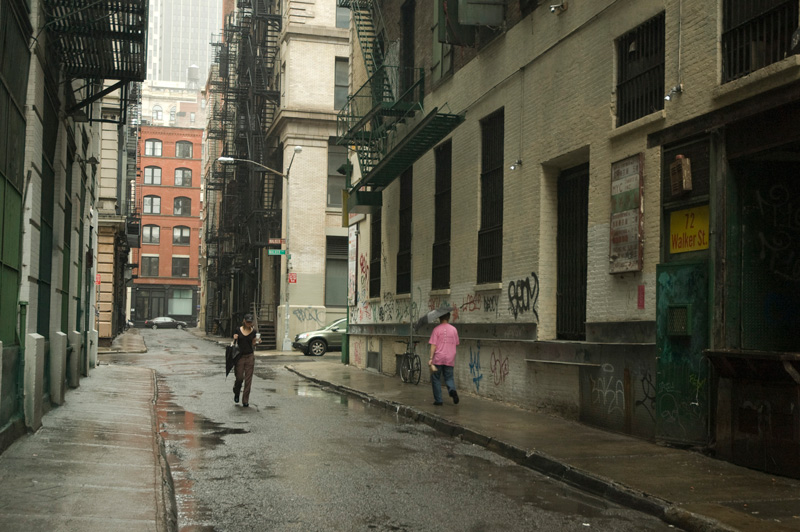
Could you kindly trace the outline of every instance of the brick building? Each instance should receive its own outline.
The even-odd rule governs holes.
[[[203,129],[196,129],[144,125],[139,130],[139,158],[136,187],[136,203],[141,216],[141,247],[133,250],[134,280],[132,299],[131,319],[140,326],[145,320],[161,316],[168,316],[192,323],[196,322],[199,280],[198,266],[201,201],[200,173]]]
[[[449,304],[462,339],[455,373],[460,387],[472,393],[564,415],[613,430],[680,444],[704,446],[733,461],[785,474],[800,475],[800,345],[794,332],[800,324],[799,232],[790,219],[796,213],[798,136],[800,65],[790,37],[798,25],[798,1],[742,2],[697,0],[574,2],[539,6],[537,2],[387,1],[374,3],[342,1],[353,9],[350,100],[340,116],[342,143],[357,147],[348,201],[350,216],[350,363],[390,374],[396,372],[396,340],[409,336],[409,325],[430,309]],[[431,330],[428,326],[413,331],[424,341]]]

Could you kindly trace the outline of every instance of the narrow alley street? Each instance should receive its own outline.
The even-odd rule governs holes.
[[[158,388],[157,419],[173,478],[179,531],[296,530],[615,530],[658,531],[672,528],[657,519],[590,496],[517,465],[481,447],[440,435],[432,428],[313,385],[285,369],[286,364],[301,365],[316,358],[271,353],[258,356],[249,410],[232,403],[233,374],[224,378],[223,347],[178,330],[140,330],[149,352],[138,354],[117,353],[100,356],[100,364],[144,366],[156,370]],[[429,394],[427,386],[419,386],[419,394]]]

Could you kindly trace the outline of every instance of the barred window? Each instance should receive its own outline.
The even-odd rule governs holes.
[[[408,294],[411,290],[411,243],[413,215],[412,208],[413,176],[413,167],[410,167],[400,175],[400,191],[399,204],[398,245],[396,280],[396,294]]]
[[[479,283],[502,282],[503,221],[503,196],[504,178],[503,174],[504,132],[504,109],[499,110],[481,121],[482,148],[481,161],[481,202],[480,225],[478,236],[478,250],[477,281]]]
[[[780,61],[789,55],[792,34],[797,26],[798,18],[798,0],[762,0],[758,1],[726,0],[723,4],[723,22],[722,45],[723,60],[722,81],[724,83],[740,78],[768,65]]]
[[[452,161],[452,142],[448,141],[435,149],[435,196],[434,200],[435,216],[434,238],[432,254],[432,282],[431,286],[433,290],[450,288],[450,250],[451,228],[451,183]]]
[[[617,39],[618,70],[617,89],[617,127],[633,121],[664,108],[665,69],[665,14],[661,13]]]

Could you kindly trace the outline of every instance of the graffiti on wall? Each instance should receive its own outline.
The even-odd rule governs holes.
[[[477,392],[480,392],[480,385],[483,375],[480,364],[480,354],[481,344],[478,340],[474,349],[470,345],[470,358],[469,367],[472,380]]]
[[[602,365],[602,375],[596,378],[590,377],[592,400],[594,404],[601,405],[607,409],[607,413],[610,414],[617,412],[623,414],[625,406],[624,382],[614,374],[615,370],[613,365],[607,363]]]
[[[536,309],[539,295],[539,282],[538,277],[534,271],[529,278],[509,282],[507,291],[509,310],[513,315],[515,320],[521,315],[528,312],[532,313],[536,322],[538,323],[538,313]]]
[[[309,307],[305,308],[296,309],[292,312],[296,319],[302,323],[311,322],[317,325],[322,326],[324,325],[322,319],[322,313],[321,309]]]
[[[765,264],[768,271],[774,275],[793,281],[800,281],[800,255],[796,251],[797,242],[800,241],[800,202],[793,196],[783,183],[774,185],[763,194],[761,190],[756,190],[756,203],[762,217],[763,230],[758,232],[758,237],[761,248],[760,253],[760,260]]]
[[[502,355],[499,348],[492,351],[490,359],[490,366],[494,384],[496,386],[504,384],[509,372],[509,361],[508,356]]]

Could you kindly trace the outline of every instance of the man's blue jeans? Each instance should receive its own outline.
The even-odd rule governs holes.
[[[454,375],[454,370],[453,366],[437,365],[438,371],[431,373],[431,380],[433,391],[434,401],[438,403],[442,403],[442,392],[441,381],[443,375],[444,381],[449,391],[455,390]]]

